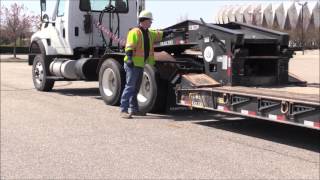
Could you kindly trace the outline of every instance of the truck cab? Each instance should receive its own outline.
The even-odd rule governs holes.
[[[113,105],[118,103],[124,83],[123,80],[123,59],[125,55],[124,50],[127,32],[131,28],[137,26],[138,20],[138,15],[144,8],[144,0],[56,0],[52,16],[46,14],[47,0],[40,0],[41,12],[41,26],[40,30],[32,35],[29,51],[29,65],[32,65],[32,77],[35,88],[40,91],[51,91],[55,81],[75,81],[79,80],[88,81],[99,81],[99,88],[107,104]]]
[[[126,39],[126,34],[129,29],[137,24],[137,14],[142,7],[142,1],[120,0],[56,0],[54,10],[51,17],[47,14],[43,14],[41,29],[31,37],[31,45],[30,50],[32,55],[29,59],[29,63],[31,65],[35,54],[40,53],[47,56],[55,56],[60,55],[74,56],[81,51],[95,47],[101,47],[106,46],[108,36],[105,41],[101,40],[101,31],[98,27],[100,24],[108,35],[116,37],[122,40]],[[41,0],[42,11],[46,11],[46,0]],[[114,41],[109,46],[116,46],[118,42]],[[106,14],[103,17],[102,14]]]

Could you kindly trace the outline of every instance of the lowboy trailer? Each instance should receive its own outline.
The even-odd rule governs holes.
[[[176,98],[176,104],[187,107],[203,109],[244,116],[316,129],[320,130],[320,111],[319,88],[307,87],[304,81],[291,81],[295,79],[289,75],[288,70],[289,59],[291,58],[293,53],[288,47],[289,36],[285,33],[275,31],[263,28],[235,22],[227,24],[208,24],[202,21],[186,21],[167,28],[174,28],[186,30],[172,36],[157,45],[158,51],[163,50],[171,54],[173,59],[177,60],[178,68],[182,66],[181,71],[174,69],[175,77],[170,81],[174,83]],[[186,49],[192,49],[188,54]]]

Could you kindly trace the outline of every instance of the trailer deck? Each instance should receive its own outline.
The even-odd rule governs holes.
[[[243,87],[215,87],[211,88],[181,89],[177,90],[177,97],[176,101],[178,105],[189,107],[214,111],[260,119],[299,126],[320,130],[320,105],[319,96],[315,94],[303,94],[292,92],[279,91],[275,90],[270,90],[262,92],[263,88],[256,88],[258,89]]]
[[[246,95],[250,94],[250,96],[254,96],[263,98],[266,97],[269,99],[280,100],[300,103],[304,103],[308,102],[308,104],[319,105],[320,105],[320,103],[319,88],[309,87],[286,86],[274,87],[255,87],[233,86],[224,86],[222,87],[213,87],[214,91],[233,93]]]
[[[177,96],[176,101],[178,105],[186,106],[192,108],[196,108],[217,111],[244,116],[261,119],[296,125],[320,130],[320,88],[310,87],[286,86],[262,87],[229,86],[221,86],[220,84],[204,74],[183,75],[181,79],[182,83],[182,86],[176,88]]]

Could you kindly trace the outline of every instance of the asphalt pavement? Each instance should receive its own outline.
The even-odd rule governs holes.
[[[167,114],[149,114],[145,117],[140,117],[133,119],[120,119],[118,107],[105,105],[99,94],[97,82],[56,82],[52,92],[39,92],[34,89],[31,77],[31,67],[24,63],[9,63],[1,62],[1,179],[320,179],[320,132],[315,130],[253,119],[244,119],[203,111],[186,111],[182,113],[173,115]]]

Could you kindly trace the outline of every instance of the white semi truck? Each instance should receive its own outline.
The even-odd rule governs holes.
[[[189,20],[173,25],[167,28],[180,30],[173,33],[155,46],[156,66],[145,65],[142,84],[137,99],[141,111],[148,112],[159,112],[181,106],[203,109],[306,127],[320,130],[320,110],[319,89],[313,89],[298,81],[292,82],[288,72],[288,63],[293,54],[288,47],[289,39],[288,34],[259,27],[234,22],[226,24],[211,24],[200,21]],[[51,91],[55,81],[99,81],[99,90],[104,102],[109,105],[118,105],[125,82],[125,76],[123,67],[124,49],[126,34],[130,28],[136,26],[138,13],[144,9],[145,0],[56,0],[55,10],[51,18],[46,14],[42,15],[42,28],[32,36],[31,41],[29,60],[29,65],[32,65],[32,75],[35,88],[40,91]],[[40,0],[42,12],[46,9],[46,0]],[[295,88],[294,93],[290,88]],[[285,87],[286,91],[280,91]],[[310,93],[302,93],[306,91]]]

